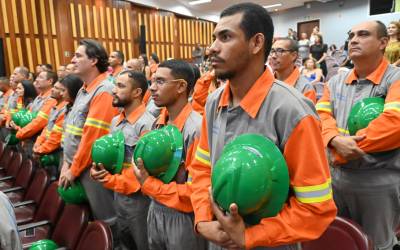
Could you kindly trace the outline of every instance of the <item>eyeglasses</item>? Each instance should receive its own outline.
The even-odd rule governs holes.
[[[183,81],[187,82],[183,79],[179,79],[167,80],[160,78],[153,78],[151,81],[152,85],[154,83],[160,86],[165,84],[167,83],[179,81]]]
[[[285,52],[293,52],[293,50],[289,49],[275,48],[277,49],[271,49],[270,54],[270,55],[275,54],[278,56],[283,56],[281,55]]]

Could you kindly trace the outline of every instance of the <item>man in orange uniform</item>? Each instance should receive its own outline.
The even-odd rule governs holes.
[[[78,93],[73,106],[64,122],[63,163],[59,181],[59,185],[65,188],[72,183],[75,179],[79,179],[85,189],[92,212],[95,219],[103,220],[111,226],[114,225],[116,217],[115,209],[112,205],[113,201],[113,191],[105,189],[98,183],[90,178],[89,173],[91,162],[91,150],[93,142],[100,137],[109,133],[112,118],[117,114],[117,110],[112,106],[112,96],[111,92],[114,85],[107,79],[108,57],[106,51],[100,43],[94,40],[88,39],[81,40],[73,58],[71,63],[75,64],[75,73],[83,80],[84,84]]]
[[[204,109],[205,105],[208,95],[212,93],[214,91],[219,87],[219,81],[216,79],[215,74],[213,70],[207,72],[198,79],[194,87],[192,104],[194,110],[202,115],[204,113]]]
[[[32,150],[33,144],[36,139],[34,136],[41,132],[45,128],[47,124],[49,115],[51,110],[57,103],[55,99],[51,97],[51,90],[53,85],[57,80],[57,75],[55,72],[47,71],[42,71],[37,77],[34,83],[35,87],[39,93],[39,94],[34,100],[31,106],[30,111],[34,113],[38,111],[37,117],[31,121],[28,125],[18,130],[16,137],[20,140],[26,140],[24,148],[26,151],[26,156],[28,157],[32,156]]]
[[[286,249],[293,249],[299,242],[318,238],[335,218],[336,210],[332,197],[328,164],[325,154],[318,117],[313,104],[296,90],[277,80],[265,65],[271,47],[274,27],[268,12],[261,6],[249,2],[232,6],[224,10],[214,31],[215,41],[210,47],[212,68],[214,68],[216,77],[229,80],[225,86],[214,91],[207,100],[200,138],[194,162],[190,165],[193,172],[192,199],[195,215],[195,230],[211,242],[211,249],[229,248]],[[247,227],[238,212],[237,204],[231,204],[229,214],[224,214],[216,204],[210,202],[209,189],[211,185],[211,172],[225,145],[243,133],[255,133],[263,135],[273,141],[281,151],[287,163],[291,190],[287,202],[277,216],[262,219],[259,224]]]
[[[306,97],[310,99],[315,105],[316,101],[316,93],[313,87],[305,77],[301,75],[299,70],[296,66],[295,63],[298,57],[298,48],[297,41],[293,40],[289,38],[282,38],[277,40],[273,43],[272,48],[270,53],[269,62],[276,78],[295,88]]]
[[[118,74],[123,70],[124,56],[124,54],[120,51],[117,50],[110,53],[110,55],[108,59],[108,61],[113,70],[112,74],[111,74],[114,79],[115,79]]]
[[[5,113],[4,113],[7,107],[7,104],[9,96],[13,93],[13,89],[11,88],[9,79],[5,77],[0,77],[0,90],[2,93],[1,99],[0,102],[0,125],[3,123],[4,119]],[[0,139],[3,140],[6,136],[8,132],[8,130],[2,127],[0,127]]]
[[[367,21],[354,26],[349,33],[349,56],[354,64],[354,69],[348,72],[343,72],[330,79],[325,89],[324,94],[316,106],[322,121],[322,131],[325,144],[330,152],[332,163],[332,185],[334,189],[334,198],[338,207],[339,215],[355,220],[373,240],[376,249],[383,250],[392,249],[398,242],[395,231],[400,222],[399,212],[400,208],[400,110],[400,69],[389,64],[384,57],[384,51],[388,41],[388,35],[384,24],[378,21]],[[381,97],[386,99],[383,112],[365,128],[358,131],[354,136],[350,136],[347,123],[351,108],[356,102],[369,97]]]
[[[146,76],[141,72],[127,71],[123,71],[116,79],[116,83],[113,92],[113,106],[123,108],[123,111],[113,119],[111,127],[111,133],[120,130],[124,134],[125,142],[125,147],[124,166],[121,173],[112,175],[100,164],[91,168],[91,175],[93,179],[102,183],[107,188],[115,191],[115,206],[117,213],[118,240],[126,249],[148,249],[147,230],[147,215],[150,199],[142,194],[140,188],[140,184],[136,179],[133,172],[132,159],[133,152],[137,142],[142,135],[150,130],[155,120],[152,114],[147,111],[144,103],[142,102],[143,96],[148,87]]]
[[[152,198],[148,214],[147,224],[148,234],[149,248],[155,250],[169,249],[184,250],[190,249],[195,250],[206,248],[206,242],[195,234],[193,228],[193,209],[190,198],[191,194],[191,180],[189,166],[193,158],[200,130],[201,116],[193,110],[188,100],[188,96],[194,84],[194,76],[191,66],[186,62],[179,60],[170,60],[160,63],[153,77],[150,89],[155,104],[160,107],[165,107],[155,123],[154,128],[159,128],[168,124],[175,125],[181,132],[183,136],[183,151],[182,164],[178,173],[174,178],[172,182],[165,184],[160,180],[154,177],[149,176],[143,165],[143,162],[139,159],[135,172],[137,179],[140,183],[142,192]]]

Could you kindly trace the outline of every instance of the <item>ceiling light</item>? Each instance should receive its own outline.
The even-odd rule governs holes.
[[[276,4],[269,5],[263,6],[266,10],[267,9],[277,7],[283,6],[282,5],[282,3],[278,3]]]
[[[213,0],[195,0],[197,1],[192,1],[188,3],[191,5],[197,5],[211,2]]]

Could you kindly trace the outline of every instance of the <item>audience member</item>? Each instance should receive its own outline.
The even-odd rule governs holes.
[[[326,77],[327,73],[327,68],[325,60],[327,55],[327,45],[323,43],[323,39],[321,35],[318,34],[314,36],[315,38],[314,43],[310,48],[310,58],[315,59],[317,64],[321,69],[323,73],[324,77]]]
[[[400,66],[400,21],[393,21],[387,26],[387,30],[389,37],[389,41],[388,45],[385,50],[385,56],[389,61],[389,62],[395,66]]]

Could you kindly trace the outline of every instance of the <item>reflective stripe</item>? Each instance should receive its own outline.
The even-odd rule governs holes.
[[[48,119],[48,115],[45,113],[41,111],[39,111],[38,116],[39,116],[46,120]]]
[[[189,173],[188,176],[186,183],[190,185],[192,184],[192,177]]]
[[[338,128],[338,131],[341,133],[348,135],[350,135],[350,134],[349,130],[344,129],[342,128]]]
[[[72,125],[67,124],[66,131],[64,132],[74,135],[81,136],[83,133],[83,129],[76,127]]]
[[[65,135],[63,134],[62,133],[61,142],[64,142]]]
[[[56,125],[54,125],[52,131],[60,133],[64,132],[62,131],[64,130],[60,127]]]
[[[317,111],[321,111],[332,112],[332,106],[330,102],[320,102],[315,105],[317,106],[315,106]]]
[[[210,166],[211,165],[210,162],[210,156],[209,152],[206,151],[202,149],[198,146],[196,151],[195,158],[196,159],[202,163]]]
[[[50,135],[50,131],[48,131],[45,127],[45,132],[46,140]]]
[[[125,168],[129,168],[129,167],[133,166],[133,164],[128,162],[124,162],[122,166]]]
[[[400,102],[389,102],[385,104],[384,107],[384,111],[388,110],[392,110],[400,112]]]
[[[85,122],[85,126],[90,126],[95,127],[101,129],[107,130],[107,132],[110,128],[111,124],[103,121],[92,118],[87,118]]]
[[[18,109],[22,109],[23,106],[22,103],[17,103],[17,107]]]
[[[297,200],[303,203],[316,203],[326,201],[332,199],[332,195],[331,180],[329,179],[328,181],[324,183],[319,185],[309,186],[297,187],[293,187],[295,194]]]

